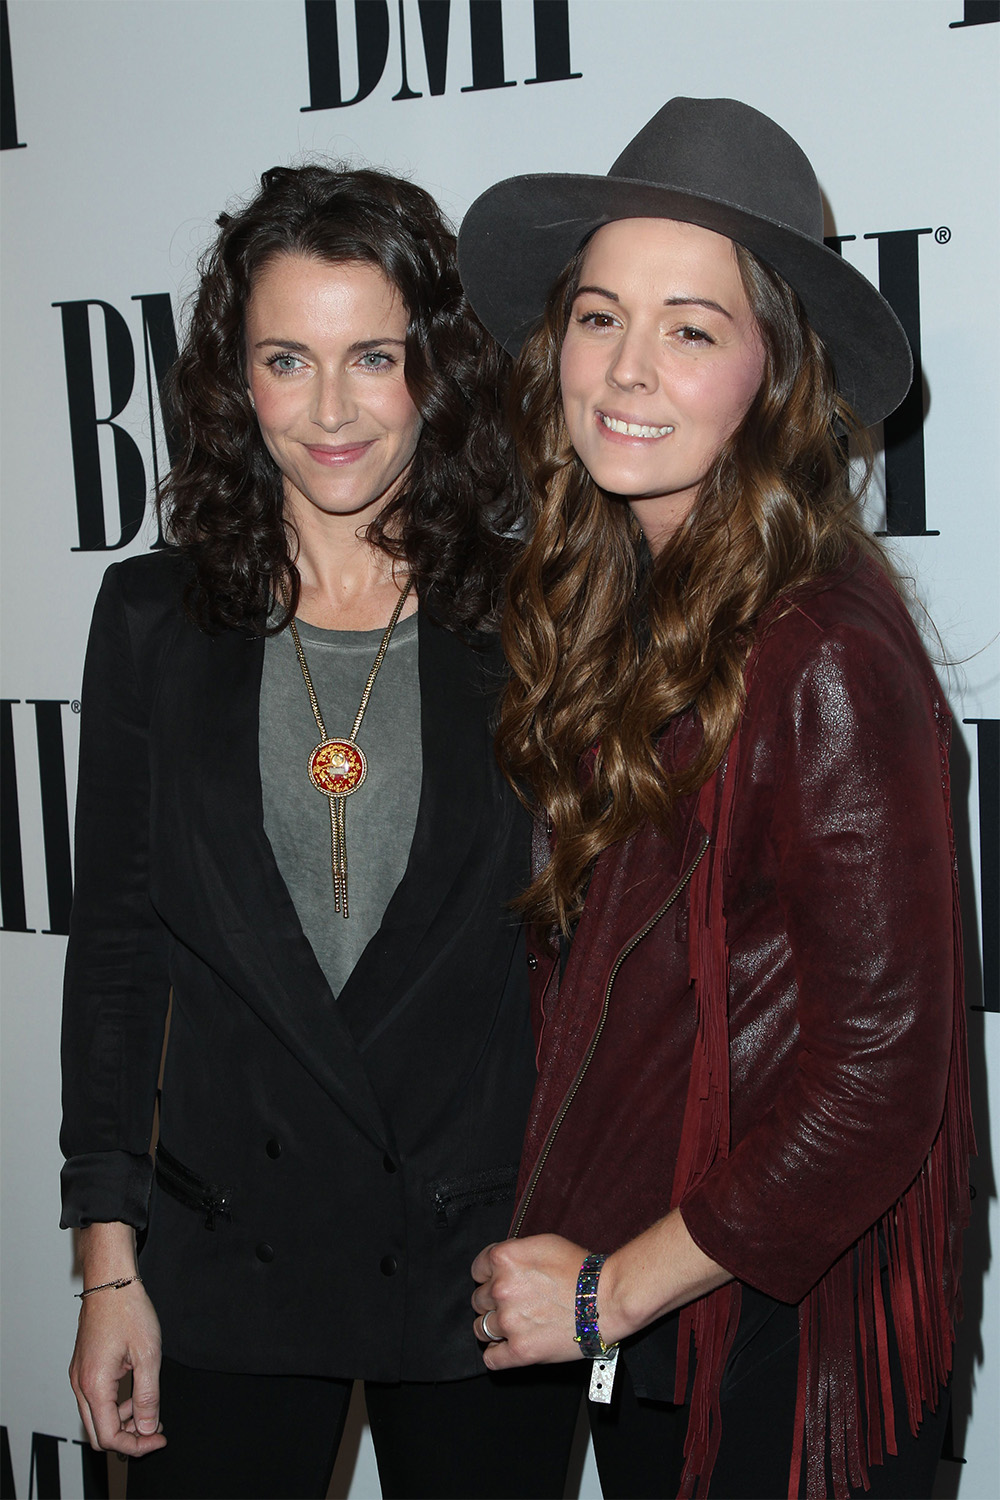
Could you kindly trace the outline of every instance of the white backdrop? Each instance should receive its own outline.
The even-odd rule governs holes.
[[[672,94],[737,96],[777,117],[816,164],[845,256],[882,284],[921,346],[925,419],[887,432],[890,529],[952,662],[944,673],[959,729],[955,761],[956,819],[966,900],[972,1060],[980,1150],[956,1382],[952,1459],[941,1464],[939,1491],[969,1500],[996,1494],[999,1279],[989,1268],[990,1225],[996,1231],[987,1074],[998,1075],[997,911],[998,547],[997,42],[997,0],[453,0],[322,0],[9,0],[4,10],[2,619],[4,652],[0,693],[4,1022],[3,1137],[4,1494],[81,1496],[102,1478],[85,1477],[79,1426],[65,1375],[77,1308],[70,1236],[58,1232],[58,1008],[70,874],[67,826],[74,793],[77,702],[89,609],[105,565],[156,540],[142,502],[166,460],[148,350],[162,362],[194,279],[194,263],[226,201],[251,191],[262,169],[323,154],[409,173],[434,193],[457,223],[471,198],[497,178],[523,171],[604,171],[643,122]],[[354,1473],[337,1476],[354,1500],[378,1494],[369,1446],[363,1436]],[[588,1458],[579,1493],[600,1493]]]

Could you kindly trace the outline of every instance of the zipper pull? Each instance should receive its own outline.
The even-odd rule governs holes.
[[[229,1198],[224,1194],[204,1198],[202,1206],[206,1209],[205,1229],[215,1232],[216,1227],[216,1216],[229,1216]]]

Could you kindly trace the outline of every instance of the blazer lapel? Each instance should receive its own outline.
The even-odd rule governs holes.
[[[490,777],[500,777],[493,762],[490,717],[493,699],[488,684],[489,656],[465,644],[421,611],[418,618],[418,651],[421,698],[422,783],[417,818],[407,869],[389,904],[380,927],[367,946],[340,995],[338,1005],[362,1052],[411,1002],[434,955],[419,949],[455,882],[464,878],[463,865],[489,804]]]
[[[183,941],[191,931],[197,949],[374,1143],[385,1149],[392,1145],[389,1130],[348,1027],[306,938],[264,832],[258,745],[259,697],[265,642],[231,632],[215,637],[196,636],[191,644],[194,660],[178,664],[188,715],[185,749],[194,762],[180,772],[178,795],[196,803],[192,828],[198,831],[184,877],[196,872],[188,907],[165,915]],[[168,889],[163,898],[170,909],[176,904]]]

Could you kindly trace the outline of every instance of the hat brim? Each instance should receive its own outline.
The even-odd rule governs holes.
[[[810,323],[827,347],[841,393],[866,426],[890,414],[904,398],[912,380],[912,355],[904,330],[889,304],[865,277],[826,245],[791,227],[747,212],[734,204],[667,186],[623,178],[566,174],[537,174],[506,179],[483,193],[468,210],[458,238],[459,269],[469,300],[482,322],[509,353],[515,354],[541,314],[552,283],[589,235],[605,223],[632,217],[676,219],[710,229],[742,244],[781,275],[799,295]]]

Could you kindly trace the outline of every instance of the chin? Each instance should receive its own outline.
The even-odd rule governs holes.
[[[649,500],[659,498],[665,493],[660,485],[649,486],[648,481],[620,472],[601,472],[590,470],[591,476],[598,487],[606,492],[630,501],[637,500]]]

